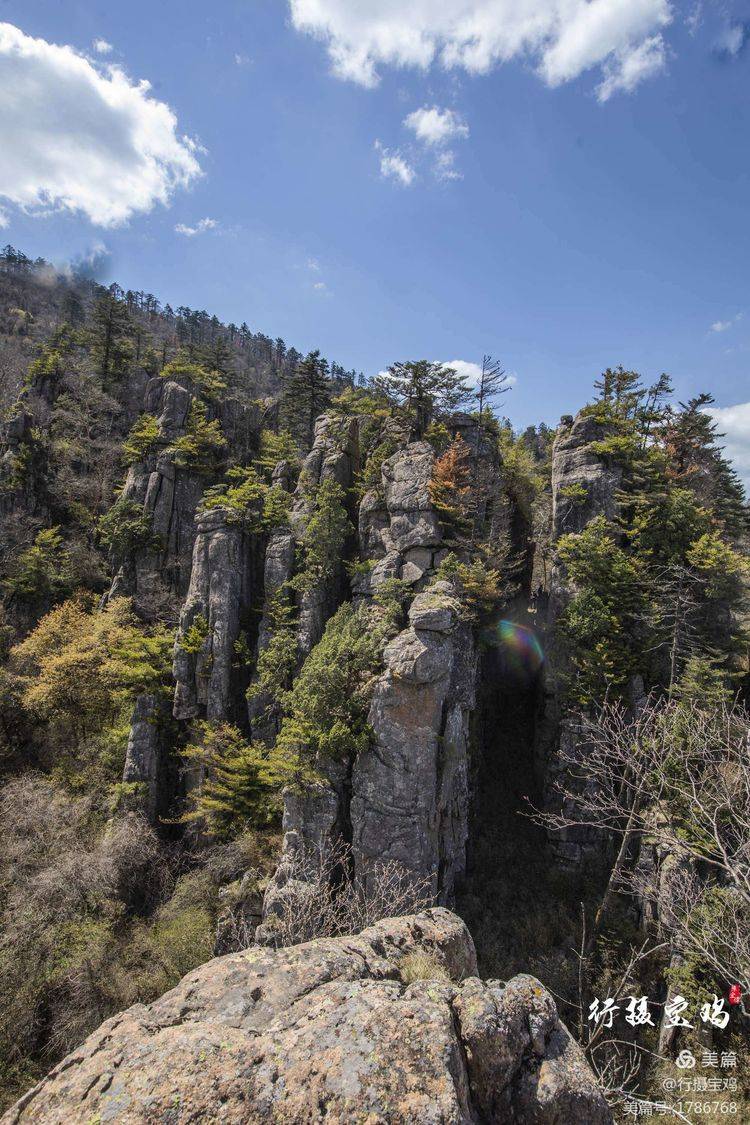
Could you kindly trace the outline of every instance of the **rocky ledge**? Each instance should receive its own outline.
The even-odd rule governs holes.
[[[414,916],[380,922],[352,937],[322,939],[276,951],[258,947],[214,959],[187,975],[178,986],[149,1006],[137,1005],[107,1021],[1,1118],[3,1125],[32,1121],[36,1125],[128,1123],[313,1123],[388,1125],[403,1123],[534,1123],[538,1125],[603,1125],[613,1118],[579,1049],[560,1021],[551,995],[532,977],[519,975],[506,984],[478,980],[473,942],[461,919],[439,907]]]

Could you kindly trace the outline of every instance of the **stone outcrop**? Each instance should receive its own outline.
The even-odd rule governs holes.
[[[182,611],[175,647],[174,670],[175,685],[174,716],[179,719],[202,717],[215,720],[230,720],[244,705],[243,691],[233,692],[234,683],[235,645],[250,609],[254,583],[256,540],[244,532],[241,523],[231,522],[231,514],[222,508],[213,508],[198,516],[189,590]]]
[[[128,808],[140,810],[152,824],[157,822],[160,800],[163,796],[164,764],[164,732],[169,720],[168,700],[151,693],[144,693],[137,697],[132,715],[122,779],[124,784],[123,803]]]
[[[562,420],[553,448],[552,460],[553,532],[556,539],[564,534],[580,532],[594,518],[602,514],[611,520],[617,513],[617,492],[621,484],[623,470],[594,451],[593,444],[604,440],[613,433],[611,426],[598,420],[595,416],[581,412],[573,420],[566,418]]]
[[[258,632],[257,653],[261,653],[269,643],[272,631],[272,603],[293,577],[298,557],[298,544],[303,535],[312,511],[314,490],[325,481],[334,480],[348,495],[359,467],[358,419],[323,415],[316,422],[313,446],[303,463],[294,495],[288,526],[277,530],[272,534],[266,551],[264,573],[264,608]],[[287,589],[289,601],[295,600],[298,609],[297,642],[300,664],[322,636],[327,619],[340,605],[346,593],[346,577],[343,560],[328,580],[296,595]],[[267,697],[260,693],[250,699],[249,716],[254,736],[263,741],[270,741],[278,730],[277,716]],[[283,487],[289,484],[286,464],[281,462],[274,474],[274,482]]]
[[[134,596],[143,599],[163,598],[167,592],[183,596],[188,587],[195,534],[194,522],[196,509],[206,483],[201,475],[176,468],[172,455],[165,451],[170,443],[184,435],[193,396],[189,390],[174,381],[154,376],[147,385],[143,411],[158,417],[159,439],[157,448],[130,466],[122,494],[122,501],[140,506],[151,519],[152,541],[139,547],[122,560],[114,577],[109,597]]]
[[[445,910],[434,909],[415,916],[380,922],[355,937],[317,940],[275,952],[257,947],[208,962],[151,1005],[138,1005],[108,1020],[4,1115],[2,1125],[65,1125],[224,1122],[228,1125],[377,1122],[399,1125],[535,1122],[539,1125],[609,1125],[613,1118],[580,1051],[560,1021],[552,997],[534,978],[519,975],[507,984],[477,979],[474,946],[463,922]]]
[[[358,419],[323,415],[316,422],[313,446],[303,463],[290,517],[290,523],[294,537],[299,542],[310,517],[312,504],[311,498],[316,487],[328,480],[333,480],[347,492],[351,487],[359,464]],[[301,594],[299,601],[298,643],[301,657],[306,656],[322,636],[326,620],[341,602],[346,591],[345,575],[342,558],[340,565],[328,580]]]
[[[359,539],[361,556],[372,564],[370,572],[359,580],[356,592],[366,595],[374,591],[385,579],[396,578],[415,586],[436,570],[445,553],[442,547],[442,531],[428,491],[436,456],[432,446],[425,442],[412,442],[385,460],[382,466],[380,486],[365,493],[359,508]]]
[[[443,902],[451,902],[455,881],[464,871],[468,827],[469,715],[474,706],[477,660],[470,629],[459,624],[452,586],[439,581],[415,597],[409,610],[409,625],[384,649],[385,670],[375,689],[369,715],[373,744],[355,760],[352,778],[351,825],[355,867],[364,878],[377,862],[395,860]]]

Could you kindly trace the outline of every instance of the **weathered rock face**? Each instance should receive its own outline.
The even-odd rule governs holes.
[[[168,722],[168,701],[150,693],[144,693],[137,698],[131,721],[122,780],[127,788],[123,797],[123,804],[128,808],[140,810],[151,823],[156,823],[160,800],[164,789],[164,732]]]
[[[461,920],[438,908],[416,916],[381,922],[356,937],[318,940],[275,952],[257,948],[214,960],[188,975],[177,987],[149,1006],[138,1005],[109,1020],[2,1117],[3,1125],[66,1125],[211,1122],[246,1123],[379,1122],[400,1125],[534,1122],[538,1125],[607,1125],[613,1118],[581,1053],[560,1021],[552,997],[533,977],[516,977],[506,985],[477,980],[473,943]],[[427,977],[408,984],[408,957],[429,957]]]
[[[358,428],[357,418],[345,419],[324,415],[316,422],[313,446],[303,464],[289,522],[297,540],[303,533],[310,515],[309,490],[331,479],[347,490],[351,488],[359,463]],[[341,602],[346,590],[344,561],[327,582],[318,584],[301,595],[299,605],[298,643],[301,657],[306,656],[322,636],[327,618],[332,614]]]
[[[606,439],[612,432],[611,428],[590,415],[579,413],[570,424],[562,423],[554,444],[552,460],[553,526],[555,538],[568,533],[580,532],[594,518],[602,514],[611,520],[617,513],[616,495],[622,479],[622,468],[608,463],[591,448],[594,443]]]
[[[419,583],[438,566],[445,553],[441,548],[442,531],[428,491],[436,456],[433,449],[427,442],[412,442],[383,462],[381,488],[367,491],[361,502],[359,512],[359,544],[362,557],[374,563],[370,574],[360,580],[357,592],[363,595],[372,592],[385,580],[395,577],[413,585]]]
[[[385,648],[385,670],[376,687],[368,718],[374,734],[373,745],[354,762],[352,781],[351,822],[355,866],[363,877],[375,863],[395,859],[420,882],[425,881],[442,902],[451,902],[455,881],[464,870],[468,826],[469,716],[475,702],[477,659],[469,629],[459,625],[451,585],[440,581],[415,597],[409,610],[409,625]]]
[[[359,510],[359,556],[374,565],[355,584],[358,598],[370,598],[387,578],[398,578],[414,590],[408,625],[384,650],[384,672],[377,683],[369,715],[374,744],[354,761],[317,763],[324,780],[303,793],[287,792],[284,810],[284,850],[324,850],[342,838],[351,842],[356,876],[365,880],[377,877],[374,866],[393,860],[443,903],[452,903],[455,883],[464,870],[469,813],[469,720],[475,703],[477,656],[470,627],[460,624],[451,584],[434,581],[436,569],[445,554],[442,531],[429,491],[436,454],[427,442],[414,442],[403,447],[383,462],[381,486],[364,495]],[[266,911],[270,909],[280,878],[275,879],[267,894]]]
[[[259,655],[268,645],[272,633],[271,605],[293,576],[297,559],[297,545],[304,532],[311,513],[311,496],[317,486],[328,480],[336,481],[346,492],[350,489],[359,466],[358,422],[356,418],[344,419],[323,415],[317,420],[313,446],[304,461],[294,496],[288,527],[278,529],[272,534],[266,551],[264,571],[264,595],[265,603],[258,634],[257,650]],[[346,593],[344,559],[329,580],[297,596],[298,615],[297,640],[300,663],[323,635],[326,620],[338,608]],[[250,699],[249,716],[254,737],[269,742],[278,730],[278,718],[265,695],[259,694]],[[274,475],[275,483],[283,487],[289,484],[285,463],[280,463]],[[290,590],[287,595],[291,602],[293,596]]]
[[[181,615],[175,650],[174,668],[175,686],[174,715],[176,719],[192,719],[199,716],[216,720],[230,720],[243,704],[242,692],[233,693],[234,646],[250,610],[256,565],[255,539],[244,532],[240,525],[228,522],[230,513],[217,507],[198,516],[189,590]],[[186,635],[199,629],[205,622],[205,636],[186,647]]]
[[[194,534],[194,516],[204,485],[199,476],[177,470],[170,455],[163,453],[165,446],[184,434],[192,398],[190,392],[175,382],[155,377],[150,380],[145,394],[144,410],[158,418],[162,451],[154,453],[129,468],[122,496],[124,501],[139,505],[150,516],[155,547],[141,547],[123,560],[113,580],[110,596],[136,596],[154,598],[162,588],[184,594],[188,584]]]

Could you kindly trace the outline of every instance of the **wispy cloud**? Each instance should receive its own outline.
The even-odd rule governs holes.
[[[416,172],[412,166],[399,152],[391,150],[383,146],[377,139],[374,146],[380,157],[380,173],[383,178],[392,180],[405,187],[411,186],[416,177]]]
[[[644,80],[658,74],[666,65],[666,47],[662,35],[655,35],[646,39],[636,47],[628,46],[622,50],[616,51],[603,65],[604,78],[596,90],[597,99],[602,103],[608,101],[616,92],[632,93]]]
[[[250,57],[240,52],[236,52],[234,55],[234,60],[235,64],[239,67],[244,67],[250,65],[252,61]]]
[[[744,313],[740,312],[730,319],[724,320],[719,319],[712,323],[710,327],[710,333],[719,334],[726,332],[742,319]]]
[[[451,150],[445,150],[437,155],[434,166],[434,174],[439,181],[455,181],[463,179],[463,173],[458,170],[455,166],[455,153]]]
[[[174,228],[175,232],[184,236],[191,238],[219,228],[219,224],[217,220],[209,217],[201,218],[194,226],[181,223],[176,224]]]
[[[731,60],[736,59],[743,51],[750,39],[750,26],[747,22],[735,21],[726,24],[717,38],[715,45],[716,53],[723,58]]]
[[[96,38],[92,44],[93,50],[100,55],[109,55],[113,50],[113,46],[109,42],[102,38]]]

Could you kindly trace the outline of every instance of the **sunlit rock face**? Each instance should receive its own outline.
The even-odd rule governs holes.
[[[551,995],[532,977],[519,975],[506,984],[477,979],[474,946],[464,923],[439,907],[414,916],[381,922],[353,937],[317,940],[277,951],[257,947],[208,962],[151,1005],[136,1005],[105,1023],[2,1117],[3,1125],[68,1125],[207,1122],[254,1123],[375,1122],[454,1125],[473,1125],[477,1122],[606,1125],[613,1119],[581,1052],[560,1021]]]

